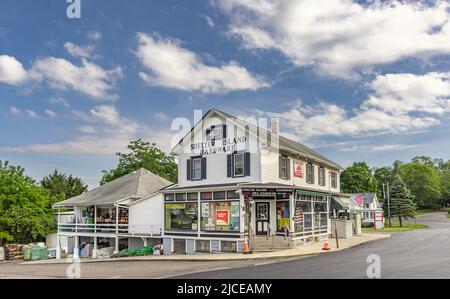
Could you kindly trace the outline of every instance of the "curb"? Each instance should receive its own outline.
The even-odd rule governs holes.
[[[242,254],[242,255],[230,258],[213,258],[209,257],[201,258],[190,258],[185,256],[181,257],[176,256],[169,258],[141,259],[137,258],[122,258],[83,260],[80,261],[81,264],[113,262],[155,262],[153,261],[162,262],[166,261],[207,262],[239,261],[265,260],[276,259],[285,259],[303,257],[310,257],[342,251],[377,241],[383,240],[391,238],[392,234],[387,234],[381,238],[366,241],[341,249],[334,248],[329,251],[314,252],[306,253],[293,254],[270,256],[258,256],[254,257]],[[51,262],[44,262],[40,261],[36,262],[32,261],[19,263],[19,265],[51,265],[70,264],[73,262],[64,260],[59,261],[51,260]]]

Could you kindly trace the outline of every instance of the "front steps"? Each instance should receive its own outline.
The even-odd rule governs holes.
[[[253,252],[272,252],[274,251],[285,250],[293,247],[293,242],[288,238],[283,237],[285,236],[275,236],[271,237],[261,236],[255,236],[254,239]]]

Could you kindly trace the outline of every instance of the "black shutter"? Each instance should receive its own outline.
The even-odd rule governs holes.
[[[223,133],[222,131],[223,135],[222,137],[225,138],[223,139],[227,138],[227,125],[223,125],[223,129],[222,127]]]
[[[233,155],[229,154],[228,156],[227,154],[227,177],[232,177],[232,159]]]
[[[314,184],[315,182],[315,169],[314,165],[311,164],[311,184]]]
[[[245,162],[244,164],[245,172],[245,176],[250,176],[251,174],[251,156],[249,152],[247,152],[244,154],[244,158]]]
[[[187,160],[186,170],[187,176],[187,180],[190,181],[191,179],[192,164],[192,160],[190,159]]]
[[[208,179],[207,178],[207,158],[202,158],[201,163],[201,174],[202,180]]]
[[[282,175],[282,166],[284,162],[283,158],[280,154],[279,159],[279,177],[280,179],[284,179]]]
[[[291,178],[291,162],[290,158],[286,157],[286,180],[290,180]]]

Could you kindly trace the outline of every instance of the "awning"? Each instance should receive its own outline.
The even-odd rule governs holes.
[[[343,210],[349,210],[349,206],[339,197],[333,196],[331,201],[330,208],[330,209]]]
[[[304,195],[317,196],[329,196],[332,194],[326,193],[313,191],[303,190],[296,190],[297,198],[299,194],[300,195]]]

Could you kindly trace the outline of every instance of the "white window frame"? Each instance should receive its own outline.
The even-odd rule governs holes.
[[[337,189],[338,180],[337,179],[337,172],[333,171],[331,171],[330,174],[330,184],[333,189]]]
[[[318,177],[318,181],[320,182],[318,182],[320,186],[324,186],[326,185],[325,182],[325,175],[326,173],[325,168],[320,166],[319,168]]]
[[[236,153],[234,154],[233,155],[233,177],[244,177],[245,175],[245,157],[244,153]],[[241,156],[242,158],[242,174],[236,174],[236,156]]]
[[[282,156],[280,157],[283,162],[280,166],[281,169],[284,169],[284,176],[281,175],[281,179],[286,180],[287,180],[288,176],[288,158],[286,156]]]
[[[193,158],[192,161],[192,180],[194,181],[198,181],[202,179],[202,158]],[[199,163],[199,168],[200,166],[199,173],[199,177],[196,177],[195,174],[195,167],[197,160]]]

